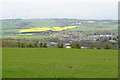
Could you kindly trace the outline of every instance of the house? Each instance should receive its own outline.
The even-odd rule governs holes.
[[[83,47],[82,45],[81,49],[88,49],[88,47]]]
[[[67,43],[63,45],[65,46],[63,47],[67,48],[71,48],[71,44],[69,43]]]

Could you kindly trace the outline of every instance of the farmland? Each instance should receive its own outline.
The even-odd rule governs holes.
[[[47,27],[41,28],[37,28],[25,29],[20,30],[19,32],[23,33],[32,32],[38,32],[51,30],[54,31],[60,31],[70,29],[78,27],[76,26],[66,26],[68,27],[60,28],[62,27],[58,27],[46,28]]]
[[[118,47],[117,42],[118,44],[118,22],[115,20],[90,20],[72,19],[66,19],[62,18],[64,19],[11,19],[1,20],[2,22],[2,29],[0,30],[0,34],[2,34],[3,46],[4,47],[19,47],[23,44],[24,47],[29,47],[29,45],[32,45],[33,48],[36,42],[39,48],[40,43],[48,43],[47,47],[57,47],[58,42],[60,44],[64,43],[63,44],[65,48],[67,46],[64,44],[71,44],[68,46],[72,46],[72,44],[80,43],[79,44],[80,46],[85,47],[92,49],[104,49],[107,45],[112,49],[117,49]],[[14,44],[9,44],[9,43],[13,43]],[[98,45],[95,45],[96,44]]]
[[[58,33],[59,35],[61,34],[62,36],[64,32],[66,34],[74,31],[77,32],[75,31],[80,31],[80,33],[85,34],[84,32],[89,33],[87,32],[92,33],[94,33],[96,31],[101,31],[105,32],[108,31],[112,33],[117,33],[117,21],[113,20],[85,20],[69,19],[32,19],[26,20],[22,19],[18,20],[14,19],[16,20],[12,19],[14,20],[4,20],[0,21],[2,22],[2,30],[0,30],[0,33],[4,34],[2,38],[6,39],[7,38],[12,38],[17,39],[24,38],[45,38],[44,35],[45,33],[47,38],[48,37],[53,34]],[[60,36],[52,36],[50,37],[54,37],[58,38]],[[34,37],[37,35],[39,37]],[[31,35],[28,34],[30,33]],[[61,33],[62,31],[62,35]],[[39,36],[40,34],[40,37]]]
[[[116,50],[104,50],[86,49],[68,49],[50,48],[3,48],[2,51],[3,64],[2,68],[3,78],[117,78],[118,72],[118,51]]]

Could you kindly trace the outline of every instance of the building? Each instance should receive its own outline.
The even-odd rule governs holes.
[[[71,44],[69,43],[67,43],[63,45],[65,46],[63,47],[67,48],[71,48]]]

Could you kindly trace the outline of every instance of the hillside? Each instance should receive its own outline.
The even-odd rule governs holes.
[[[102,50],[82,49],[84,50],[78,49],[69,49],[47,48],[7,48],[3,48],[3,54],[2,52],[3,58],[3,63],[1,64],[3,64],[2,68],[3,78],[117,78],[118,76],[118,51],[116,50]]]

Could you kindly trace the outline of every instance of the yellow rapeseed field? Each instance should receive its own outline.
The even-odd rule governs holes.
[[[32,34],[17,34],[20,35],[34,35]]]
[[[36,28],[26,29],[22,29],[19,31],[20,33],[25,32],[38,32],[51,30],[54,31],[60,31],[70,29],[78,27],[79,26],[68,26],[66,27],[62,27],[64,28],[58,27],[54,27],[50,28],[48,27],[40,28]]]
[[[94,23],[96,21],[88,21],[88,23]]]

